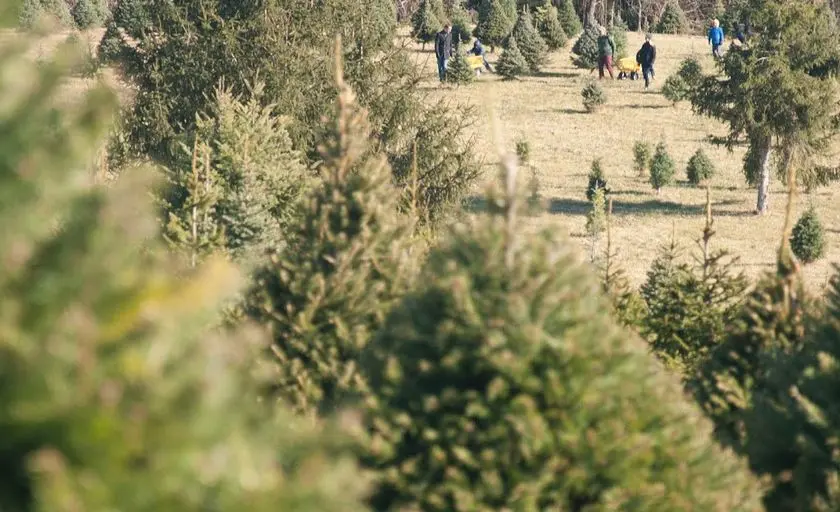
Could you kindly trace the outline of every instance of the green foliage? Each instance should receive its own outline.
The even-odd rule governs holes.
[[[482,8],[479,11],[478,23],[474,34],[482,41],[493,49],[497,46],[501,46],[505,43],[513,28],[516,20],[515,15],[511,16],[509,10],[506,6],[506,0],[483,0]]]
[[[501,214],[478,218],[475,225],[456,225],[441,245],[431,253],[416,290],[403,299],[366,350],[362,366],[374,392],[366,401],[365,416],[371,435],[364,461],[379,473],[371,506],[376,510],[474,511],[479,510],[671,510],[675,509],[755,511],[759,500],[757,485],[742,463],[710,441],[707,420],[683,398],[678,382],[653,361],[638,338],[615,325],[596,279],[564,240],[547,230],[524,240],[511,200],[491,200]]]
[[[688,161],[686,170],[688,181],[694,185],[698,185],[711,179],[715,172],[714,164],[702,149],[698,149]]]
[[[745,425],[748,433],[745,449],[755,473],[771,476],[771,487],[764,498],[768,512],[781,512],[791,510],[836,510],[840,504],[838,500],[838,455],[834,446],[840,426],[837,391],[840,387],[837,341],[840,337],[840,282],[836,273],[831,281],[827,298],[827,310],[799,353],[776,355],[770,354],[768,383],[763,390],[756,390],[754,404],[745,414]]]
[[[287,129],[288,121],[273,114],[274,105],[262,106],[260,101],[263,93],[262,83],[251,88],[251,99],[244,101],[225,89],[218,89],[210,111],[197,117],[194,147],[183,145],[184,158],[169,171],[173,182],[164,195],[164,213],[170,225],[192,230],[195,202],[201,200],[183,186],[194,175],[196,146],[200,145],[207,160],[201,179],[208,189],[198,195],[214,195],[212,211],[205,211],[213,218],[206,221],[222,230],[225,236],[225,250],[237,259],[249,260],[263,255],[269,247],[281,245],[292,224],[296,222],[300,199],[312,184],[312,177],[302,161],[302,155],[293,148]],[[184,236],[175,229],[171,238],[184,241]]]
[[[678,248],[673,238],[670,244],[663,248],[647,274],[647,279],[641,290],[648,312],[640,328],[654,351],[665,363],[686,375],[692,375],[695,370],[724,339],[727,326],[733,321],[746,291],[747,281],[741,272],[734,272],[739,260],[723,250],[713,251],[710,244],[714,234],[709,202],[707,219],[702,238],[697,242],[700,253],[694,257],[694,266],[680,262]]]
[[[605,197],[606,198],[609,193],[605,174],[602,167],[602,162],[601,158],[595,158],[592,162],[589,174],[588,175],[588,183],[586,193],[587,200],[591,202],[594,198],[597,191],[603,188]]]
[[[618,59],[626,57],[628,49],[627,30],[628,30],[626,25],[622,20],[618,19],[608,28],[608,35],[614,40],[616,47],[616,53],[615,58]]]
[[[452,27],[452,35],[453,45],[458,45],[464,43],[468,43],[471,39],[471,20],[468,13],[460,6],[454,7],[450,16],[450,20]]]
[[[754,146],[753,156],[765,154],[773,142],[783,147],[797,146],[817,155],[826,148],[830,138],[836,131],[836,106],[838,95],[835,77],[838,67],[837,55],[840,51],[840,33],[834,16],[826,4],[805,2],[758,2],[750,11],[750,21],[755,32],[747,49],[728,52],[718,64],[718,72],[700,77],[696,80],[686,80],[689,99],[695,112],[727,123],[728,133],[718,141],[731,147],[745,137]],[[763,165],[751,171],[757,171],[760,188],[756,209],[761,213],[767,208],[768,191],[760,185],[769,182],[771,169]],[[808,167],[807,162],[799,162],[800,167]]]
[[[538,215],[544,211],[545,207],[540,191],[541,183],[536,171],[533,167],[530,170],[530,177],[527,186],[528,196],[527,200],[528,212],[531,215]]]
[[[539,33],[544,40],[549,50],[557,50],[565,46],[568,40],[558,17],[559,13],[556,7],[550,3],[537,9],[535,19],[537,28]]]
[[[596,25],[587,26],[572,47],[572,61],[574,65],[580,68],[591,70],[596,68],[598,64],[598,50],[597,41],[600,36],[600,28]]]
[[[521,52],[515,37],[510,37],[504,50],[496,65],[496,72],[504,78],[509,80],[528,73],[529,67],[527,62]]]
[[[744,414],[752,406],[754,393],[769,388],[768,376],[772,366],[769,358],[798,353],[806,339],[806,328],[809,323],[807,312],[813,306],[808,302],[798,273],[782,272],[763,277],[749,294],[745,302],[729,329],[725,340],[713,350],[709,357],[699,368],[695,377],[689,381],[689,388],[708,416],[713,420],[717,437],[724,444],[740,449],[744,439]]]
[[[572,37],[580,33],[583,28],[580,19],[575,10],[572,0],[561,0],[560,4],[558,7],[558,16],[565,34],[570,37]]]
[[[652,159],[653,153],[653,149],[650,144],[644,141],[636,141],[633,147],[634,163],[634,167],[640,177],[646,175]]]
[[[297,224],[291,226],[290,243],[285,249],[272,254],[268,263],[258,271],[250,300],[250,314],[258,321],[268,325],[273,337],[273,353],[276,358],[273,392],[289,402],[296,410],[308,412],[330,410],[342,399],[365,390],[364,382],[356,371],[358,355],[382,320],[390,305],[404,290],[412,267],[407,242],[412,226],[397,210],[399,198],[390,187],[390,172],[383,157],[371,151],[367,113],[356,105],[353,93],[344,83],[340,71],[337,76],[340,93],[331,132],[322,145],[321,183],[311,194]]]
[[[108,5],[105,0],[78,0],[72,10],[72,15],[77,27],[84,30],[95,27],[101,27],[106,21],[109,15]]]
[[[530,13],[527,9],[523,9],[520,13],[510,36],[515,38],[522,54],[528,63],[529,67],[532,72],[537,72],[547,63],[548,55],[548,47],[534,26]]]
[[[457,52],[449,61],[446,77],[446,81],[458,85],[466,85],[475,81],[476,73],[472,68],[463,52]]]
[[[664,142],[660,142],[657,146],[650,164],[649,175],[649,179],[651,184],[658,194],[663,186],[667,186],[673,182],[676,171],[676,166],[673,160],[668,153]]]
[[[822,257],[825,252],[825,229],[819,219],[813,206],[804,212],[792,229],[792,235],[790,241],[792,251],[801,262],[805,263],[810,263]]]
[[[29,29],[33,28],[41,21],[45,18],[63,27],[70,27],[74,25],[74,19],[65,0],[23,0],[19,16],[19,23],[22,28]]]
[[[702,69],[699,62],[693,58],[688,58],[681,62],[677,72],[667,78],[662,88],[662,92],[666,99],[675,104],[681,101],[690,100],[690,95],[691,87],[702,79]]]
[[[166,0],[123,0],[116,9],[99,49],[105,61],[114,63],[138,92],[122,121],[128,156],[148,156],[169,166],[183,154],[179,142],[195,128],[196,114],[209,110],[215,89],[221,80],[247,102],[250,94],[245,83],[265,83],[262,105],[275,104],[275,110],[289,117],[288,129],[294,147],[305,153],[311,163],[318,163],[317,143],[326,129],[321,116],[329,111],[336,92],[331,76],[336,33],[343,34],[341,53],[346,65],[347,79],[358,95],[360,104],[369,109],[373,139],[392,164],[395,182],[402,186],[415,141],[422,152],[448,150],[443,164],[434,158],[419,158],[419,171],[426,200],[422,206],[430,219],[438,220],[443,212],[459,202],[477,174],[477,161],[461,130],[472,122],[473,114],[466,109],[436,104],[427,100],[419,89],[415,67],[408,52],[394,49],[396,29],[393,0],[333,0],[311,4],[294,0],[277,0],[267,4],[196,1],[200,7]],[[452,191],[432,192],[443,183],[453,183]]]
[[[519,161],[520,165],[528,165],[530,158],[530,144],[528,140],[523,138],[517,141],[515,147],[515,151]]]
[[[682,34],[688,32],[688,21],[684,12],[678,2],[672,0],[667,3],[654,32],[666,34]]]
[[[591,209],[586,218],[586,223],[585,227],[587,235],[591,237],[597,236],[601,233],[606,230],[607,224],[607,219],[605,191],[604,187],[597,187],[591,200]]]
[[[582,89],[581,94],[584,107],[586,111],[592,113],[598,111],[607,101],[607,97],[605,92],[601,86],[595,81],[589,81],[586,86]]]
[[[340,455],[350,447],[330,429],[291,418],[257,398],[263,341],[253,332],[209,332],[220,300],[239,286],[235,269],[217,260],[188,275],[176,275],[155,243],[156,228],[144,180],[122,179],[109,188],[92,184],[85,168],[103,141],[118,101],[113,93],[96,84],[69,102],[63,89],[66,67],[49,62],[37,67],[24,52],[15,53],[8,47],[0,59],[0,93],[7,103],[0,116],[0,182],[4,197],[0,205],[0,305],[4,335],[0,339],[0,509],[12,511],[58,510],[217,510],[360,511],[364,482],[352,461]]]
[[[421,0],[420,6],[412,17],[412,35],[419,41],[425,43],[433,41],[436,35],[443,27],[443,22],[438,16],[435,8],[433,4],[439,3],[439,0]],[[453,41],[456,39],[453,33]]]

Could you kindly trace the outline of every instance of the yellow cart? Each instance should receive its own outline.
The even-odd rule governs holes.
[[[629,77],[632,81],[641,77],[641,65],[637,63],[634,57],[626,57],[619,59],[615,62],[615,66],[618,71],[618,79],[624,79]]]

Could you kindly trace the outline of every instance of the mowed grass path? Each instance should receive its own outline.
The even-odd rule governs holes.
[[[584,234],[585,217],[590,208],[585,196],[589,168],[593,159],[601,156],[614,201],[613,240],[621,264],[635,283],[640,285],[659,248],[670,240],[673,231],[688,258],[704,225],[705,189],[688,185],[684,169],[690,156],[701,146],[715,162],[717,173],[710,183],[716,232],[714,248],[725,248],[740,258],[740,266],[750,277],[773,268],[782,230],[786,197],[784,184],[773,178],[770,214],[758,217],[753,214],[757,192],[746,185],[741,169],[744,147],[730,151],[706,143],[708,134],[724,135],[726,128],[716,121],[693,115],[688,104],[673,106],[659,93],[662,85],[685,57],[697,56],[708,70],[713,66],[709,47],[704,37],[655,35],[653,41],[658,50],[655,79],[650,91],[644,91],[642,81],[619,80],[602,82],[608,97],[606,107],[594,114],[585,113],[579,93],[588,80],[598,76],[572,66],[569,51],[573,41],[554,55],[540,75],[504,82],[498,76],[485,74],[473,84],[465,87],[439,86],[431,44],[423,53],[417,45],[415,57],[429,74],[428,88],[433,98],[445,98],[479,107],[479,121],[473,128],[477,153],[484,155],[488,179],[493,177],[498,160],[498,144],[512,151],[516,140],[523,138],[531,143],[531,162],[541,182],[541,193],[546,202],[547,211],[529,221],[532,227],[552,226],[570,232],[572,241],[589,252],[589,242]],[[793,222],[809,204],[814,204],[828,231],[826,258],[803,268],[808,287],[815,290],[825,285],[840,254],[840,208],[840,184],[798,195]],[[637,139],[655,144],[663,139],[677,166],[677,183],[655,194],[645,177],[639,177],[633,167],[632,146]],[[639,33],[628,33],[630,55],[634,55],[644,38]],[[488,56],[492,64],[499,57],[500,50]]]

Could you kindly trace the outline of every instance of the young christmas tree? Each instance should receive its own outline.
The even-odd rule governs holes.
[[[23,0],[19,18],[19,23],[22,28],[28,29],[36,27],[37,24],[45,21],[57,24],[62,27],[72,27],[75,23],[66,0]]]
[[[433,4],[436,0],[421,0],[420,5],[412,17],[412,33],[413,37],[422,43],[424,50],[426,43],[434,41],[436,34],[443,28],[443,23],[438,17]]]
[[[572,0],[561,0],[561,1],[558,7],[558,16],[565,34],[569,37],[575,36],[581,32],[583,28],[580,19],[575,10]]]
[[[665,34],[679,34],[686,33],[688,29],[688,21],[684,12],[678,3],[674,1],[670,1],[666,5],[664,10],[655,29],[655,32]]]
[[[528,9],[524,9],[520,12],[512,31],[511,36],[516,39],[520,49],[532,72],[537,72],[547,63],[548,55],[548,47],[533,24],[532,18]]]
[[[590,243],[590,260],[594,263],[596,256],[597,244],[600,239],[602,232],[606,230],[607,216],[606,207],[605,188],[600,187],[596,189],[591,202],[591,209],[586,218],[585,231]]]
[[[477,510],[573,510],[586,508],[610,510],[706,510],[751,511],[758,507],[759,489],[744,464],[709,440],[709,423],[682,395],[679,382],[652,360],[642,341],[616,324],[590,267],[580,261],[567,242],[550,230],[525,238],[519,218],[515,163],[508,157],[505,195],[490,195],[491,213],[475,220],[473,225],[456,225],[429,258],[418,287],[391,312],[382,329],[364,351],[363,370],[373,392],[365,403],[365,423],[372,433],[362,460],[378,474],[370,505],[376,510],[472,511]]]
[[[698,185],[711,179],[715,172],[714,164],[702,149],[698,149],[689,160],[686,168],[688,181],[694,185]]]
[[[63,90],[68,68],[52,61],[35,65],[27,54],[7,48],[0,60],[0,94],[8,103],[0,115],[0,179],[5,200],[0,203],[0,308],[4,311],[0,344],[0,468],[0,509],[12,511],[60,510],[141,512],[150,510],[361,511],[365,480],[347,456],[348,443],[323,425],[292,419],[258,397],[263,340],[255,331],[212,332],[206,327],[217,315],[217,302],[239,286],[235,269],[216,259],[187,276],[177,274],[154,241],[157,228],[143,177],[151,173],[128,174],[109,187],[92,184],[86,166],[101,145],[118,106],[116,95],[97,84],[69,103]]]
[[[513,79],[519,76],[527,74],[529,70],[528,64],[521,52],[515,37],[509,37],[507,45],[502,54],[499,60],[496,64],[496,72],[505,79]]]
[[[607,182],[601,158],[595,158],[592,162],[589,174],[588,175],[588,183],[586,193],[587,200],[592,202],[597,191],[603,189],[605,198],[609,195],[609,190],[607,187]]]
[[[467,60],[466,56],[461,52],[457,52],[455,56],[450,59],[445,81],[458,85],[467,85],[475,81],[476,73]]]
[[[505,5],[505,0],[484,0],[483,7],[479,11],[478,23],[475,32],[476,37],[491,47],[491,52],[495,51],[495,47],[503,45],[510,34],[516,20],[516,18],[509,15],[509,10]]]
[[[590,80],[582,90],[581,93],[583,105],[587,112],[593,113],[598,111],[606,103],[607,99],[606,94],[602,87],[595,80]]]
[[[633,147],[634,163],[634,167],[640,177],[646,176],[653,154],[653,149],[649,143],[642,141],[636,141]]]
[[[72,10],[72,15],[76,25],[80,29],[84,30],[96,27],[101,27],[105,22],[109,15],[108,6],[105,0],[78,0]]]
[[[539,33],[547,45],[549,50],[557,50],[565,46],[568,38],[558,17],[558,9],[549,3],[541,7],[537,8],[535,17],[536,27]]]
[[[391,303],[404,292],[412,270],[410,248],[407,242],[412,229],[411,222],[397,211],[399,198],[390,185],[390,170],[384,157],[372,151],[367,112],[357,106],[353,93],[344,82],[340,60],[337,56],[336,77],[339,95],[334,119],[330,122],[331,130],[321,147],[322,163],[319,172],[323,180],[310,195],[297,223],[291,226],[290,243],[286,249],[272,254],[269,263],[258,271],[250,300],[250,313],[257,321],[267,324],[273,337],[273,352],[277,360],[273,390],[300,411],[327,411],[340,400],[364,390],[364,383],[356,370],[358,354],[381,322]]]
[[[799,260],[806,264],[815,261],[823,256],[825,251],[825,230],[817,215],[815,208],[812,206],[805,211],[794,226],[792,231],[792,235],[790,241],[792,251]]]
[[[663,187],[672,183],[676,172],[676,166],[673,160],[668,153],[664,142],[660,142],[657,146],[650,164],[649,175],[650,183],[658,195]]]
[[[728,330],[726,339],[712,351],[709,358],[700,367],[696,375],[689,383],[689,388],[703,409],[715,424],[716,437],[724,444],[741,450],[745,435],[744,422],[745,412],[751,407],[754,394],[768,387],[769,358],[798,353],[806,339],[806,328],[811,322],[809,316],[815,312],[806,295],[797,263],[790,250],[789,241],[795,178],[789,178],[789,198],[776,272],[763,277],[750,293]]]
[[[469,13],[462,7],[457,5],[452,8],[451,14],[449,18],[452,26],[452,37],[453,45],[457,46],[464,43],[468,43],[471,39],[471,21]]]

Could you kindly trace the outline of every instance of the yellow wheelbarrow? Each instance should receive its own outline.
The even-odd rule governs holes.
[[[637,63],[634,57],[626,57],[619,59],[615,62],[615,66],[618,71],[618,79],[630,78],[632,80],[637,80],[641,75],[641,65]]]
[[[483,57],[480,55],[470,55],[466,57],[467,62],[476,74],[478,77],[485,68],[484,63]]]

